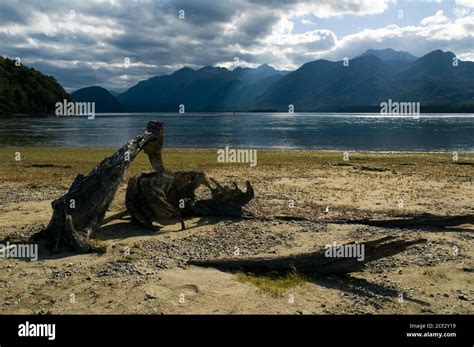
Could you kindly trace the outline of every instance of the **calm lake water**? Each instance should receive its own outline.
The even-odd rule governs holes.
[[[159,120],[165,124],[165,147],[221,147],[300,149],[415,151],[474,151],[474,114],[462,114],[422,115],[417,119],[410,117],[389,117],[376,114],[310,114],[246,113],[230,114],[222,113],[200,114],[185,114],[149,113],[145,114],[97,115],[92,121],[85,117],[43,118],[20,117],[0,118],[0,146],[106,147],[119,147],[136,135],[142,133],[148,121]]]

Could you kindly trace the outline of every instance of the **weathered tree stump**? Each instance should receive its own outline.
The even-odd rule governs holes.
[[[182,230],[186,229],[182,217],[210,216],[243,217],[250,215],[242,208],[254,197],[254,192],[250,182],[246,183],[247,188],[244,193],[234,182],[234,187],[223,186],[211,178],[210,184],[203,172],[198,171],[178,172],[163,171],[138,175],[129,180],[126,195],[126,206],[134,220],[143,226],[151,230],[159,229],[152,222],[158,222],[162,219],[171,218],[176,218],[181,221]],[[211,199],[196,199],[195,190],[201,185],[205,185],[210,191]]]
[[[167,201],[167,197],[170,190],[173,186],[174,177],[172,173],[167,171],[163,171],[159,173],[156,172],[143,174],[133,177],[129,180],[126,193],[126,206],[129,213],[136,222],[151,230],[158,229],[152,224],[160,219],[174,217],[179,219],[184,230],[184,224],[179,210]]]
[[[240,218],[241,217],[250,217],[253,216],[242,208],[254,197],[254,191],[250,182],[246,180],[246,192],[242,191],[234,181],[233,183],[233,187],[223,186],[210,177],[212,183],[207,186],[209,188],[212,197],[210,199],[196,200],[191,200],[184,208],[184,213],[193,216],[223,216]]]
[[[165,168],[161,153],[163,141],[155,141],[152,145],[146,146],[145,151],[155,172],[141,174],[131,178],[128,184],[126,195],[126,208],[134,220],[143,226],[151,230],[160,229],[152,223],[168,218],[177,218],[181,223],[181,228],[186,229],[182,217],[201,216],[218,216],[241,217],[249,214],[242,209],[254,196],[253,188],[248,180],[246,192],[241,191],[235,182],[232,187],[223,186],[213,179],[208,179],[202,171],[181,171],[173,172]],[[202,185],[207,187],[211,194],[211,199],[197,199],[195,193],[197,188]]]
[[[119,185],[123,180],[126,169],[138,154],[142,148],[155,142],[162,143],[163,131],[163,125],[158,122],[149,122],[145,132],[130,141],[111,156],[105,159],[86,176],[78,174],[67,193],[52,202],[53,215],[47,228],[38,234],[35,238],[45,238],[47,248],[52,252],[58,252],[62,247],[75,250],[77,252],[90,252],[93,248],[89,241],[91,232],[96,229],[102,224],[105,214],[113,199]]]

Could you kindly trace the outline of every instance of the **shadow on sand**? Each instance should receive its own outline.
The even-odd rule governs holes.
[[[400,292],[392,288],[377,283],[371,282],[365,279],[357,278],[349,274],[349,275],[338,277],[340,276],[310,278],[309,281],[317,285],[327,288],[340,290],[345,293],[353,294],[370,299],[376,299],[381,296],[385,298],[398,299]],[[409,296],[405,293],[403,293],[403,300],[415,303],[424,306],[429,306],[429,303]]]

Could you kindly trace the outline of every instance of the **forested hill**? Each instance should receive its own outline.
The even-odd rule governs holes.
[[[36,70],[22,65],[16,66],[16,61],[6,58],[0,57],[0,115],[24,114],[39,115],[53,115],[55,111],[55,103],[61,102],[65,99],[72,101],[72,97],[67,93],[54,77],[47,76]]]

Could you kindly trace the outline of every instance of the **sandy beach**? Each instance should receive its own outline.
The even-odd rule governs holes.
[[[307,151],[258,151],[258,165],[217,163],[215,149],[164,149],[163,160],[171,170],[204,170],[207,175],[227,184],[234,180],[242,186],[248,178],[255,188],[255,197],[246,208],[257,216],[292,215],[307,217],[308,221],[258,220],[242,220],[215,218],[196,218],[185,220],[187,229],[181,232],[178,220],[164,221],[164,227],[158,232],[150,232],[125,219],[112,222],[95,234],[95,241],[107,248],[104,254],[66,254],[52,255],[40,245],[38,261],[0,259],[0,313],[82,313],[114,313],[163,314],[212,313],[364,314],[368,313],[389,314],[439,314],[474,313],[473,266],[473,225],[467,225],[450,228],[389,229],[359,225],[341,225],[330,222],[342,218],[382,218],[418,215],[426,213],[442,216],[474,213],[474,153],[459,153],[457,162],[451,153],[383,153],[349,152],[348,160],[344,160],[343,152]],[[2,242],[24,240],[47,225],[52,213],[51,201],[66,192],[75,176],[90,171],[103,158],[113,153],[113,149],[80,148],[0,147],[0,238]],[[370,263],[365,270],[342,277],[309,278],[296,274],[282,278],[257,277],[240,273],[235,274],[185,265],[188,259],[232,257],[238,249],[240,256],[283,255],[312,251],[334,242],[365,241],[386,235],[396,235],[409,239],[419,237],[428,239],[427,243],[411,247],[404,253]],[[127,179],[140,172],[151,171],[146,155],[140,154],[127,173]],[[125,180],[110,209],[110,215],[124,209]]]

